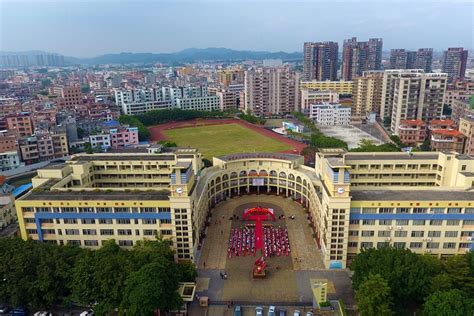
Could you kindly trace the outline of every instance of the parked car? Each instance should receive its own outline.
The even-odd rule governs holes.
[[[27,315],[25,310],[22,308],[17,308],[13,309],[10,313],[11,316],[25,316]]]
[[[313,316],[314,315],[312,311],[308,311],[307,313],[306,311],[306,316]]]
[[[293,314],[293,316],[301,316],[301,312],[299,310],[295,310]]]
[[[80,314],[80,316],[94,316],[94,311],[92,309],[88,309],[90,310],[85,311]]]
[[[259,306],[257,307],[256,308],[256,316],[263,316],[263,307]]]
[[[9,310],[8,306],[0,304],[0,314],[7,313]]]
[[[241,316],[241,307],[240,305],[236,305],[234,309],[234,316]]]
[[[274,306],[270,306],[268,312],[268,316],[276,316],[276,307]]]
[[[286,314],[287,314],[285,309],[279,309],[279,316],[286,316]]]
[[[52,313],[45,311],[39,311],[35,313],[34,316],[52,316]]]

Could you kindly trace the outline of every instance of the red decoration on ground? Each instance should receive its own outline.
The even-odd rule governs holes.
[[[258,207],[254,208],[246,209],[243,216],[243,220],[251,220],[255,221],[255,249],[259,249],[263,250],[263,236],[262,221],[269,220],[270,217],[275,222],[275,216],[273,210],[268,208]]]

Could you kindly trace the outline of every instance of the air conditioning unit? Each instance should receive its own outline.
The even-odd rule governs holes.
[[[385,241],[391,241],[391,238],[386,238]]]
[[[427,253],[431,253],[432,252],[431,249],[427,249],[426,252]]]
[[[432,238],[428,238],[426,239],[428,242],[432,241]]]
[[[398,231],[399,230],[402,230],[404,228],[401,226],[397,226]]]
[[[466,240],[469,241],[470,241],[474,240],[473,237],[467,237]]]

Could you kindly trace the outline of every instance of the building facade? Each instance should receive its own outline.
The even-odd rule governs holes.
[[[431,72],[432,70],[433,48],[422,48],[415,51],[408,51],[404,49],[392,49],[390,57],[390,69],[422,69],[426,72]]]
[[[460,78],[464,78],[466,70],[468,55],[468,51],[462,48],[448,48],[448,50],[444,52],[443,57],[442,72],[447,73],[450,79]]]
[[[474,200],[472,192],[474,177],[474,159],[467,156],[449,153],[422,152],[406,153],[348,153],[339,149],[320,149],[316,155],[315,167],[304,166],[302,156],[276,153],[256,153],[234,154],[214,158],[212,167],[203,169],[198,180],[195,175],[201,168],[201,155],[194,150],[174,150],[169,152],[147,153],[76,155],[68,164],[41,169],[33,180],[35,189],[15,201],[22,237],[60,244],[76,244],[83,247],[98,248],[106,239],[114,239],[122,247],[130,247],[140,240],[158,235],[171,240],[178,260],[194,260],[199,245],[205,236],[206,224],[215,205],[225,199],[248,193],[273,194],[293,199],[304,207],[316,240],[314,247],[321,251],[325,267],[332,269],[346,268],[361,249],[388,246],[407,248],[417,253],[447,256],[463,253],[473,248],[474,224]]]
[[[309,108],[309,117],[314,120],[316,124],[326,126],[333,126],[350,125],[351,119],[351,107],[343,106],[340,104],[320,103],[322,104],[311,104]]]
[[[464,154],[469,155],[474,157],[474,116],[468,116],[460,119],[459,126],[459,130],[464,137],[465,135]]]
[[[353,92],[353,81],[331,81],[327,80],[325,81],[301,81],[299,85],[300,89],[307,89],[323,91],[328,91],[335,92],[341,95],[351,95]]]
[[[384,71],[367,71],[369,72],[364,72],[362,76],[358,76],[353,79],[353,96],[352,117],[359,118],[365,117],[369,113],[379,113],[380,109],[380,105],[382,102],[382,94]]]
[[[364,71],[375,70],[381,70],[382,48],[383,43],[382,39],[373,38],[366,42],[358,42],[356,36],[350,39],[344,40],[343,46],[342,67],[342,80],[347,81],[351,80],[356,76],[361,76]]]
[[[329,91],[324,91],[308,89],[300,89],[300,94],[301,98],[300,107],[299,106],[300,111],[308,115],[311,104],[332,103],[339,103],[339,94],[335,92]]]
[[[427,125],[424,121],[420,120],[401,120],[398,129],[397,134],[399,137],[401,142],[409,146],[414,146],[416,147],[421,145],[425,140],[428,136]]]
[[[266,116],[274,114],[283,114],[290,113],[296,110],[299,102],[299,89],[298,84],[299,80],[298,75],[287,67],[281,67],[279,68],[256,68],[245,72],[245,96],[244,109],[257,116]]]
[[[306,81],[310,81],[314,80],[318,81],[333,80],[331,81],[337,80],[338,60],[338,44],[335,42],[305,42],[303,52],[303,74],[302,79]]]

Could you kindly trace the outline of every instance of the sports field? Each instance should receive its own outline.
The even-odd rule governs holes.
[[[279,152],[293,149],[293,146],[284,143],[253,130],[239,124],[232,123],[232,124],[211,125],[191,127],[185,127],[163,130],[162,133],[166,136],[166,140],[178,143],[179,148],[188,146],[197,148],[202,152],[204,157],[208,159],[217,156],[234,153],[253,152]]]

